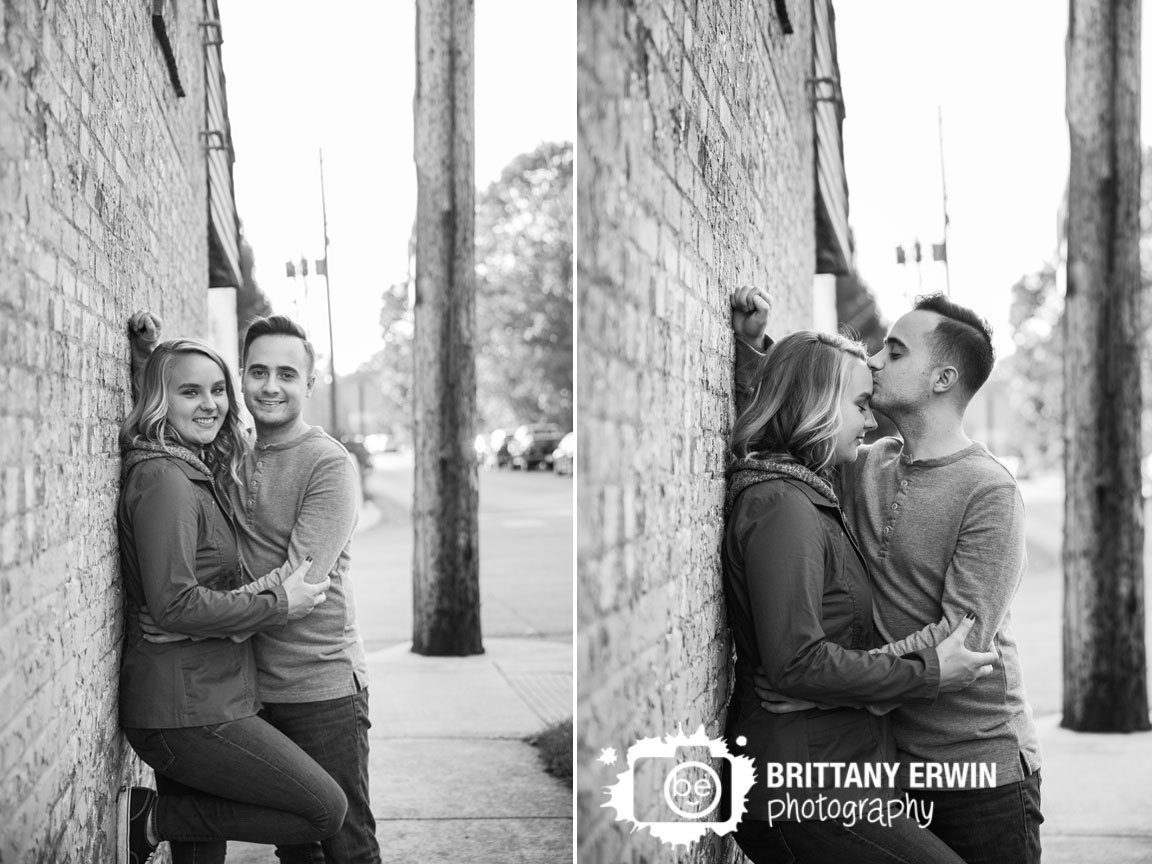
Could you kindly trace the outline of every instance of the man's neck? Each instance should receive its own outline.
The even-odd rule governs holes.
[[[898,418],[892,418],[904,442],[903,449],[906,456],[911,459],[920,460],[939,458],[953,454],[970,446],[972,442],[963,431],[963,416],[950,412],[928,412],[921,414],[912,414]]]
[[[262,426],[258,421],[255,425],[257,445],[265,447],[285,443],[296,439],[311,429],[310,425],[304,422],[301,417],[292,423],[287,425],[268,427],[270,426]]]

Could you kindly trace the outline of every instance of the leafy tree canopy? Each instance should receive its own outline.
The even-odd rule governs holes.
[[[571,429],[573,384],[572,245],[572,201],[573,153],[571,143],[546,143],[510,162],[499,178],[478,196],[476,212],[478,403],[482,424],[487,428],[550,420]]]
[[[479,431],[549,420],[569,430],[572,426],[573,363],[572,266],[572,144],[545,143],[530,153],[520,155],[505,168],[500,178],[478,194],[476,205],[476,303],[477,397]],[[364,367],[377,373],[391,427],[399,434],[411,431],[414,326],[409,284],[399,282],[382,293],[380,324],[385,347]]]

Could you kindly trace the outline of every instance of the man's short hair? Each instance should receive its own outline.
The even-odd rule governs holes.
[[[308,359],[308,374],[313,375],[315,366],[315,351],[303,327],[286,315],[273,315],[254,319],[249,325],[244,336],[242,365],[247,366],[247,357],[250,346],[253,341],[261,336],[276,335],[292,336],[302,340]]]
[[[972,310],[956,303],[941,293],[916,296],[914,309],[938,313],[942,318],[929,336],[933,364],[947,363],[957,368],[961,387],[969,397],[977,392],[991,374],[995,361],[995,352],[992,342],[992,330],[987,321]]]

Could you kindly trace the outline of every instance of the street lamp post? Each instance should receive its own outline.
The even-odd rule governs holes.
[[[315,274],[324,277],[329,343],[328,358],[331,378],[330,393],[330,423],[329,432],[334,437],[339,438],[337,398],[338,384],[334,358],[334,343],[331,294],[328,270],[328,255],[329,239],[327,231],[326,202],[323,169],[322,148],[319,152],[319,159],[324,248],[323,258],[315,261]],[[307,307],[308,295],[307,277],[308,273],[308,259],[302,254],[299,263],[299,270],[293,261],[286,262],[285,267],[287,277],[295,280],[298,272],[303,283],[305,307]],[[300,315],[300,307],[298,297],[294,302],[298,318]]]
[[[337,375],[334,359],[334,343],[330,285],[328,271],[328,255],[329,239],[327,231],[326,202],[324,183],[322,147],[319,152],[319,161],[323,226],[324,246],[324,256],[321,262],[317,262],[317,269],[322,272],[325,282],[329,344],[329,359],[331,375],[331,390],[330,411],[331,433],[333,437],[339,438],[337,402]]]
[[[948,212],[944,154],[942,108],[938,107],[938,127],[940,162],[943,222],[943,237],[941,243],[932,243],[932,260],[944,263],[946,294],[950,297],[951,289],[948,250],[948,234],[950,223]],[[922,253],[920,240],[916,239],[912,247],[913,257],[917,270],[918,290],[922,290],[923,286],[921,269]],[[903,245],[898,245],[896,249],[896,264],[906,265],[908,256]]]

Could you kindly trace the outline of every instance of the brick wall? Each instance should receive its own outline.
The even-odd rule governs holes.
[[[0,862],[81,862],[110,860],[116,788],[127,779],[145,776],[118,732],[116,713],[121,613],[114,511],[120,482],[117,431],[128,406],[126,319],[134,309],[148,307],[163,315],[169,333],[204,333],[207,304],[206,181],[198,136],[205,108],[196,4],[170,4],[169,34],[177,46],[186,98],[177,98],[151,24],[151,3],[0,1],[0,516]]]
[[[794,33],[786,35],[772,3],[744,0],[727,3],[667,0],[602,3],[582,0],[578,14],[578,267],[579,365],[578,598],[579,858],[586,862],[722,860],[734,854],[723,842],[676,850],[613,821],[602,790],[625,765],[608,768],[594,761],[605,746],[621,754],[638,738],[704,727],[719,735],[729,688],[730,641],[727,635],[719,564],[726,440],[733,418],[729,297],[740,283],[769,285],[775,294],[774,333],[811,325],[815,258],[813,129],[805,82],[811,70],[811,6],[788,1]]]

